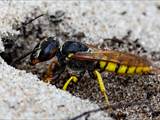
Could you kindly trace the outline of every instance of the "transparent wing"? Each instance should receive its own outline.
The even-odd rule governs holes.
[[[134,66],[142,66],[142,67],[146,66],[150,66],[151,64],[151,62],[146,59],[142,57],[141,57],[131,54],[123,52],[115,51],[111,50],[101,51],[103,50],[98,50],[94,52],[80,52],[73,54],[72,59],[82,60],[89,61],[100,61],[113,62],[125,65]]]

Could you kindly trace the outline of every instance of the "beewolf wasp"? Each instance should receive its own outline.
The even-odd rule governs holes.
[[[51,64],[50,64],[46,73],[43,78],[43,81],[49,83],[56,79],[59,79],[60,75],[64,72],[66,68],[68,68],[74,71],[76,71],[76,75],[75,73],[71,74],[70,78],[66,81],[63,87],[63,90],[67,90],[67,88],[71,82],[75,82],[74,83],[78,82],[78,80],[82,78],[86,71],[88,72],[91,78],[96,79],[97,79],[100,89],[100,90],[104,96],[107,105],[110,106],[105,86],[104,85],[101,74],[103,72],[112,72],[117,74],[126,75],[133,75],[137,74],[141,75],[146,74],[160,74],[160,69],[152,65],[152,63],[148,60],[142,57],[137,56],[132,54],[118,51],[110,50],[106,50],[98,49],[90,45],[84,44],[80,42],[74,41],[67,41],[61,46],[57,38],[55,37],[50,37],[38,43],[33,50],[20,58],[16,59],[12,64],[16,63],[30,54],[30,63],[31,65],[35,65],[38,63],[50,60],[52,60]],[[53,15],[48,18],[52,18],[50,21],[56,24],[62,21],[63,15],[64,17],[64,12],[62,11],[58,11]],[[36,19],[40,17],[45,16],[45,14],[42,14],[31,20],[25,24],[24,25],[30,24],[32,22]],[[55,58],[57,59],[52,59]]]
[[[158,74],[160,73],[160,69],[156,67],[154,67],[150,61],[142,57],[137,56],[129,53],[122,52],[110,50],[104,50],[92,48],[91,46],[75,41],[67,41],[60,47],[59,41],[54,37],[50,37],[46,40],[42,41],[36,45],[36,46],[33,50],[30,57],[30,64],[32,65],[55,58],[50,64],[47,72],[44,76],[44,81],[49,83],[53,80],[58,79],[61,74],[63,73],[66,68],[68,68],[74,71],[78,71],[78,74],[72,74],[68,80],[66,80],[66,82],[63,87],[63,90],[67,90],[68,85],[72,82],[76,83],[80,79],[81,79],[86,71],[89,73],[90,77],[97,80],[99,84],[100,90],[104,96],[107,105],[110,105],[109,102],[106,90],[101,76],[101,72],[105,71],[108,72],[113,72],[117,74],[128,75],[133,75],[137,74],[141,75],[146,74]]]

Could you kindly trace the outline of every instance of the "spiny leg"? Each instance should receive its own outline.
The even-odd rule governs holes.
[[[54,59],[49,65],[47,72],[47,74],[46,72],[44,76],[43,77],[43,81],[49,84],[51,83],[53,76],[53,70],[56,64],[58,64],[58,62]],[[54,66],[53,67],[53,65],[54,65]]]
[[[94,72],[94,74],[97,78],[97,80],[99,84],[100,89],[105,98],[105,100],[107,104],[107,106],[111,106],[110,105],[107,94],[103,81],[100,73],[96,70],[94,70],[93,74]]]
[[[72,82],[72,81],[76,83],[78,80],[79,79],[75,76],[71,76],[64,85],[63,88],[63,90],[67,90],[67,88],[70,82]]]

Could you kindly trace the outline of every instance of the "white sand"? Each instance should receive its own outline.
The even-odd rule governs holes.
[[[9,33],[19,33],[16,31],[12,30],[12,26],[16,21],[20,22],[24,20],[25,17],[30,15],[30,14],[35,8],[39,9],[39,13],[46,13],[48,10],[50,15],[54,10],[64,10],[66,13],[66,15],[72,18],[69,24],[78,31],[85,32],[86,36],[91,39],[85,42],[103,42],[102,38],[109,38],[115,36],[120,38],[126,34],[130,29],[132,32],[131,39],[139,38],[141,43],[149,50],[160,50],[160,40],[159,42],[160,34],[160,10],[156,9],[159,4],[160,6],[160,2],[131,2],[127,1],[123,2],[107,2],[103,0],[101,2],[97,1],[88,1],[78,2],[72,1],[66,2],[62,1],[58,2],[54,1],[55,2],[47,2],[43,1],[32,1],[26,2],[8,1],[4,2],[0,1],[0,37],[6,36]],[[45,118],[49,119],[50,118],[58,120],[63,119],[67,119],[77,115],[85,111],[93,109],[99,107],[96,105],[91,103],[72,96],[67,92],[58,89],[50,85],[48,86],[44,83],[39,81],[38,78],[30,73],[27,73],[24,71],[17,70],[7,65],[0,57],[0,119],[12,119],[29,118],[34,119]],[[93,120],[95,119],[102,120],[108,119],[107,114],[103,112],[100,112],[89,118]],[[0,41],[0,51],[5,50],[0,39]],[[120,14],[125,11],[128,12],[124,15]],[[69,31],[69,29],[64,29],[64,31]],[[85,16],[81,15],[85,12]],[[144,11],[146,15],[143,15]]]

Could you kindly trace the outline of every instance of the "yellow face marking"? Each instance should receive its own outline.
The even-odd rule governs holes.
[[[117,64],[115,63],[109,62],[106,68],[105,67],[106,70],[111,72],[115,72],[115,70],[117,66]]]
[[[126,72],[127,68],[127,66],[125,65],[120,65],[119,69],[118,69],[117,73],[122,74],[124,74]]]
[[[141,74],[143,69],[143,67],[137,67],[136,69],[136,73]]]
[[[104,69],[104,68],[106,64],[106,62],[104,61],[100,61],[99,64],[100,64],[100,68],[103,69]]]
[[[132,66],[133,67],[129,67],[127,73],[130,74],[134,74],[136,67]]]

